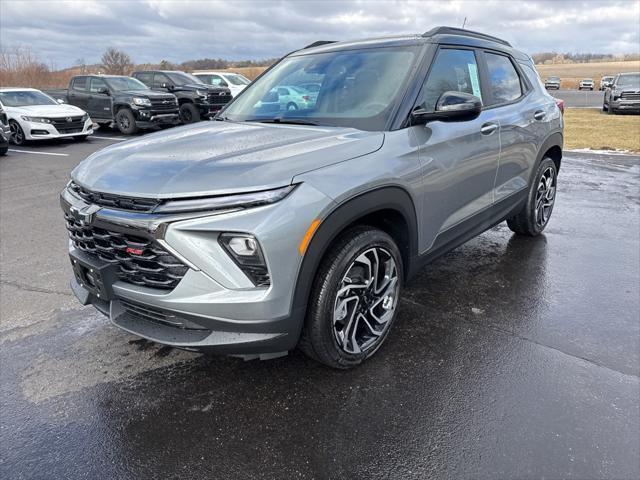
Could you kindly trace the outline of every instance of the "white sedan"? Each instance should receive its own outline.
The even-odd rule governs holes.
[[[27,141],[71,137],[79,140],[83,140],[93,133],[93,123],[88,114],[80,108],[71,105],[61,104],[49,96],[37,89],[25,88],[0,88],[0,104],[7,115],[14,143],[20,145]]]
[[[251,81],[242,75],[236,73],[221,71],[199,71],[192,74],[201,80],[206,84],[219,87],[226,87],[230,89],[232,97],[235,97],[249,85]]]

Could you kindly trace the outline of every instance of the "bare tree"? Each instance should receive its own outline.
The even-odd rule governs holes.
[[[101,60],[104,69],[107,74],[125,75],[129,74],[133,67],[133,63],[128,55],[123,51],[110,46],[102,55]]]

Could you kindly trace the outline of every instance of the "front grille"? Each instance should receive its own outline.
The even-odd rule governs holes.
[[[157,99],[153,98],[155,99],[151,99],[151,109],[158,111],[173,111],[177,110],[178,106],[173,98],[163,98]]]
[[[83,120],[81,115],[76,117],[52,118],[49,119],[51,123],[58,131],[58,132],[63,134],[68,133],[78,133],[83,131],[85,122]]]
[[[153,322],[173,325],[178,325],[174,320],[176,316],[165,313],[161,310],[151,307],[142,305],[128,301],[129,300],[119,299],[122,305],[129,315],[135,318],[152,321]]]
[[[632,92],[623,92],[622,91],[620,99],[621,98],[625,100],[640,100],[640,93]]]
[[[149,212],[161,202],[155,199],[132,197],[96,192],[91,191],[84,188],[74,182],[69,185],[69,189],[88,203],[109,207],[133,211]]]
[[[208,93],[208,103],[216,105],[224,105],[228,103],[232,98],[230,92],[222,92]]]
[[[116,266],[118,278],[122,281],[141,286],[160,289],[174,289],[187,272],[188,267],[154,241],[143,237],[82,224],[70,215],[65,213],[68,232],[74,247],[92,256]]]

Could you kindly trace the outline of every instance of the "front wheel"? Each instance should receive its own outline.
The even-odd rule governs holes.
[[[194,104],[190,103],[185,103],[180,106],[179,111],[180,120],[185,124],[194,123],[200,121],[200,114],[198,108]]]
[[[11,139],[15,145],[21,146],[26,142],[26,138],[23,130],[16,120],[11,120],[10,123]]]
[[[322,261],[309,300],[309,306],[299,345],[300,349],[310,357],[330,367],[344,369],[356,366],[374,354],[385,340],[396,316],[398,303],[403,283],[403,265],[400,252],[394,240],[385,232],[369,226],[358,226],[347,231],[338,238]]]
[[[0,156],[4,156],[7,155],[8,150],[8,146],[3,146],[5,147],[0,147]]]
[[[507,224],[510,229],[518,235],[537,236],[545,229],[552,213],[555,201],[557,184],[557,168],[555,163],[550,157],[544,157],[538,168],[536,174],[530,187],[526,203],[518,213],[512,217],[507,219]]]
[[[120,132],[126,135],[130,135],[135,134],[138,130],[133,112],[127,108],[123,108],[117,112],[115,120],[118,128]]]

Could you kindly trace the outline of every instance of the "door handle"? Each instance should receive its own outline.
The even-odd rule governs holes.
[[[498,127],[498,125],[494,123],[487,123],[483,125],[482,126],[480,130],[481,134],[485,135],[489,135],[496,131]]]
[[[541,110],[537,111],[536,111],[533,116],[535,120],[541,121],[542,120],[545,118],[545,112]]]

